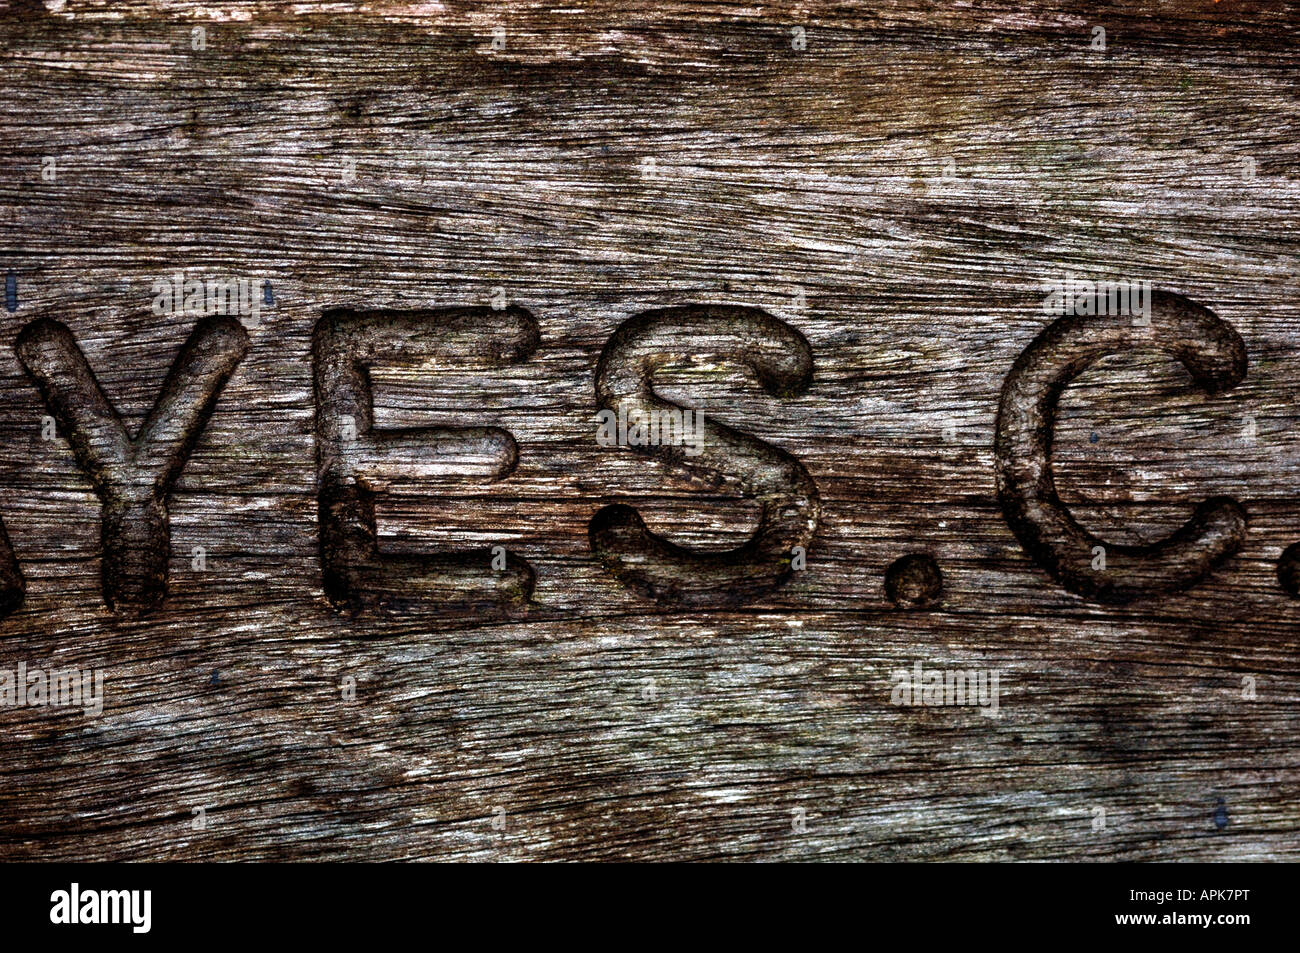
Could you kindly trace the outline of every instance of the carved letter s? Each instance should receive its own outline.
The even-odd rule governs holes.
[[[741,547],[723,553],[697,553],[653,535],[634,508],[620,504],[605,507],[594,516],[588,529],[592,549],[609,570],[626,585],[655,602],[699,607],[740,604],[780,586],[791,575],[792,550],[811,545],[821,513],[817,486],[803,465],[792,455],[762,440],[709,420],[698,455],[677,446],[632,444],[632,449],[658,458],[674,471],[716,487],[730,484],[755,497],[761,506],[760,526]],[[653,392],[652,376],[661,365],[693,354],[748,364],[768,392],[782,396],[803,391],[812,379],[812,353],[805,338],[791,326],[756,308],[705,304],[644,312],[623,324],[607,343],[597,368],[596,387],[598,407],[632,418],[681,410]]]

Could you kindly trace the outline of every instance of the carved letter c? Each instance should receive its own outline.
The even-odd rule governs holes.
[[[1026,551],[1069,591],[1098,601],[1120,603],[1159,592],[1183,589],[1193,584],[1239,548],[1246,533],[1246,513],[1234,499],[1221,496],[1203,501],[1187,523],[1167,538],[1145,546],[1108,545],[1084,530],[1058,498],[1051,466],[1051,450],[1057,401],[1068,384],[1093,362],[1109,354],[1154,348],[1169,353],[1186,367],[1196,384],[1210,394],[1230,389],[1243,379],[1246,369],[1245,345],[1237,331],[1211,311],[1175,293],[1153,292],[1148,323],[1139,327],[1128,317],[1100,315],[1100,298],[1092,316],[1065,316],[1044,330],[1020,356],[1002,388],[995,447],[998,494],[1006,520]],[[1093,548],[1105,546],[1105,560],[1094,565]]]

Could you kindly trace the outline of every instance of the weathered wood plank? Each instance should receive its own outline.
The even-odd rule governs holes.
[[[0,854],[7,858],[449,858],[1294,859],[1299,841],[1300,606],[1277,585],[1277,557],[1300,538],[1296,241],[1299,157],[1296,7],[1261,3],[1103,5],[1084,17],[1071,5],[826,4],[795,12],[723,3],[541,5],[101,3],[0,7],[0,269],[15,276],[18,309],[0,315],[0,512],[28,583],[24,606],[0,623],[0,668],[77,666],[106,673],[103,715],[39,707],[1,708]],[[505,427],[519,443],[518,467],[502,480],[417,478],[378,482],[380,547],[407,552],[506,546],[536,571],[532,602],[504,619],[347,618],[330,609],[321,581],[311,334],[327,308],[455,309],[501,302],[496,289],[540,324],[536,354],[510,367],[374,367],[376,425]],[[816,482],[823,514],[803,572],[758,601],[690,611],[656,605],[621,586],[592,555],[587,527],[602,506],[628,502],[673,542],[718,551],[741,544],[759,519],[754,501],[691,487],[641,455],[596,444],[596,364],[612,333],[639,312],[690,303],[759,307],[805,336],[815,363],[808,389],[774,398],[738,367],[700,358],[662,369],[658,393],[795,454]],[[1041,283],[1067,275],[1149,281],[1212,309],[1244,338],[1249,370],[1234,389],[1206,396],[1172,359],[1145,351],[1111,357],[1084,372],[1061,400],[1053,460],[1062,497],[1089,530],[1114,543],[1146,544],[1176,529],[1203,498],[1232,495],[1251,520],[1242,549],[1195,587],[1116,607],[1071,595],[1027,557],[1003,519],[993,476],[999,391],[1016,358],[1046,324]],[[43,401],[11,348],[20,330],[38,317],[66,323],[127,426],[141,425],[196,318],[152,314],[153,281],[178,273],[269,280],[274,295],[170,495],[171,571],[164,605],[141,619],[107,610],[101,594],[100,504],[64,438],[42,440]],[[893,670],[926,667],[1000,672],[1000,714],[891,704]],[[933,608],[903,612],[884,594],[885,568],[916,550],[936,557],[945,585]],[[1107,29],[1106,51],[1091,48],[1093,25]]]

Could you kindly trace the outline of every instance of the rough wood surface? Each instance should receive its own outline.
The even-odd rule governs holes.
[[[0,314],[0,511],[27,584],[25,603],[0,624],[0,668],[73,666],[105,672],[103,715],[45,707],[0,707],[0,856],[9,859],[594,859],[1295,859],[1300,853],[1300,605],[1278,585],[1278,556],[1300,537],[1300,341],[1296,217],[1300,188],[1300,11],[1292,4],[1200,0],[1128,4],[728,3],[322,3],[0,0],[0,271],[13,274],[17,308]],[[370,367],[376,427],[503,427],[518,444],[518,465],[498,479],[440,471],[372,473],[382,552],[508,549],[536,574],[530,602],[502,614],[351,616],[331,608],[322,580],[311,337],[325,310],[488,308],[505,300],[536,318],[541,340],[527,360],[486,368],[445,361]],[[808,388],[777,397],[733,361],[672,360],[656,376],[658,394],[794,455],[815,481],[822,511],[804,569],[770,593],[720,606],[664,606],[621,584],[592,552],[588,524],[608,504],[634,505],[651,529],[680,545],[717,552],[741,545],[761,519],[754,497],[685,483],[655,458],[596,444],[596,366],[614,331],[638,313],[695,303],[762,309],[806,338],[814,363]],[[1232,390],[1206,394],[1169,355],[1137,349],[1089,367],[1062,395],[1052,456],[1061,499],[1096,537],[1139,547],[1172,532],[1208,497],[1233,496],[1249,517],[1241,548],[1192,588],[1110,606],[1070,593],[1026,555],[1003,516],[994,479],[994,430],[1004,378],[1044,327],[1042,282],[1067,276],[1147,280],[1214,311],[1245,341],[1247,374]],[[197,318],[153,314],[153,281],[177,274],[269,280],[274,294],[170,493],[170,570],[163,604],[142,617],[104,605],[100,501],[65,438],[41,439],[46,404],[11,347],[24,327],[42,317],[65,324],[131,434],[143,424]],[[892,671],[925,667],[1000,671],[1000,713],[891,704]],[[944,588],[928,607],[901,609],[886,595],[885,569],[910,552],[934,556]]]

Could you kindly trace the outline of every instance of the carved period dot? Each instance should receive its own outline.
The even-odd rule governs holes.
[[[901,608],[917,608],[929,606],[937,599],[942,589],[943,581],[942,574],[935,559],[931,555],[914,553],[902,557],[889,566],[885,575],[886,594],[895,605]]]

